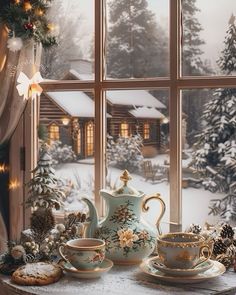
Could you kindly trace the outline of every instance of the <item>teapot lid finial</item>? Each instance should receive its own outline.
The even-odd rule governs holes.
[[[124,170],[123,174],[120,176],[120,180],[124,182],[124,186],[126,186],[128,181],[132,179],[132,178],[127,170]]]
[[[113,196],[130,195],[135,196],[139,196],[140,194],[141,193],[134,188],[128,185],[128,181],[132,179],[132,178],[127,170],[124,170],[121,176],[120,175],[120,180],[124,182],[124,184],[119,188],[113,192]]]

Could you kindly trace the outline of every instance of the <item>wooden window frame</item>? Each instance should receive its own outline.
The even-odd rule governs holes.
[[[104,79],[105,52],[104,47],[105,39],[105,0],[94,0],[95,10],[95,62],[94,66],[95,70],[95,77],[94,81],[57,81],[40,83],[45,91],[74,90],[93,91],[95,98],[95,195],[95,204],[101,216],[103,213],[103,206],[99,198],[99,190],[105,186],[105,165],[106,127],[106,108],[105,93],[107,90],[126,89],[146,89],[150,90],[160,88],[165,89],[169,89],[170,108],[169,112],[170,120],[170,219],[170,230],[175,231],[182,230],[182,192],[181,181],[182,177],[181,158],[181,108],[182,104],[181,99],[181,90],[188,89],[195,89],[227,87],[236,88],[236,77],[215,76],[211,77],[181,77],[181,0],[169,0],[170,5],[169,26],[170,30],[169,35],[170,57],[169,63],[170,73],[169,77],[162,78],[134,79],[108,80]],[[28,162],[33,163],[31,159],[28,158]]]

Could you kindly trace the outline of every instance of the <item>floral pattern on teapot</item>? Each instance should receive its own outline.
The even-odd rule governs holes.
[[[136,227],[132,229],[126,226],[132,226],[133,222],[137,222],[138,221],[137,217],[132,209],[134,205],[131,201],[127,200],[123,205],[118,206],[113,215],[108,220],[112,222],[120,225],[120,227],[115,230],[110,230],[108,227],[104,226],[97,230],[94,237],[104,240],[106,244],[106,249],[108,253],[109,253],[115,250],[119,250],[123,251],[123,255],[128,258],[128,254],[132,251],[138,250],[139,247],[144,247],[148,246],[155,247],[155,238],[148,233],[145,229],[141,230]]]

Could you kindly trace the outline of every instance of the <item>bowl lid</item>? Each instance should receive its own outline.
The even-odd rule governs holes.
[[[123,185],[116,190],[112,192],[112,195],[116,197],[118,196],[125,195],[136,196],[140,196],[141,194],[141,192],[140,192],[131,186],[128,185],[128,181],[132,179],[132,178],[127,170],[124,170],[124,171],[120,177],[121,181],[123,181]]]

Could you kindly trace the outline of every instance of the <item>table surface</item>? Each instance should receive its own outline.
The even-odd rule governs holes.
[[[41,295],[78,295],[76,294],[85,295],[95,294],[98,295],[112,294],[117,295],[147,295],[188,294],[197,295],[223,294],[227,295],[236,294],[236,273],[231,269],[221,276],[205,282],[204,283],[190,284],[177,284],[161,283],[156,279],[145,274],[136,266],[114,266],[110,271],[100,278],[87,280],[85,279],[77,279],[66,275],[57,283],[45,286],[19,286],[12,283],[10,277],[6,276],[0,275],[0,295],[30,295],[34,294]]]

